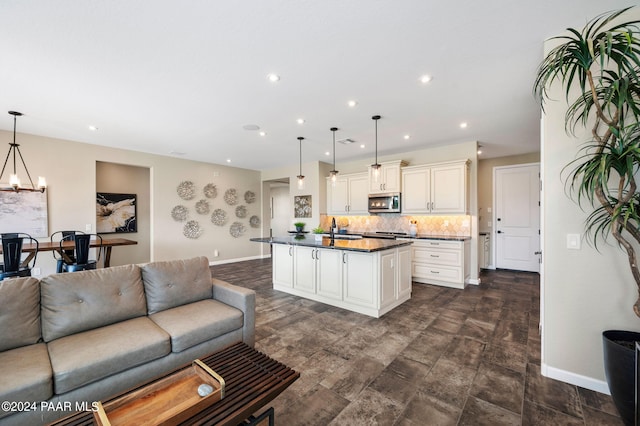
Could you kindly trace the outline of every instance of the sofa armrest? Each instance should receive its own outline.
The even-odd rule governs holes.
[[[226,282],[212,277],[213,289],[213,299],[217,300],[228,305],[236,308],[242,311],[244,315],[243,336],[243,341],[247,344],[253,347],[255,340],[255,291],[231,284]]]

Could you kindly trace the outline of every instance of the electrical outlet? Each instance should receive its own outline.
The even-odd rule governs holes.
[[[449,221],[448,220],[444,220],[444,225],[445,227],[449,225]]]
[[[38,267],[33,267],[35,268],[31,268],[31,274],[35,276],[40,276],[41,274],[41,269]]]
[[[219,256],[219,252],[218,250],[214,250],[213,255],[214,257],[218,257]]]
[[[492,227],[492,223],[493,222],[489,221],[488,220],[487,225],[490,229]]]
[[[579,250],[581,247],[580,234],[567,234],[566,238],[567,240],[567,247],[568,249]]]
[[[92,228],[92,225],[90,224],[86,224],[85,227],[85,232],[91,232]]]

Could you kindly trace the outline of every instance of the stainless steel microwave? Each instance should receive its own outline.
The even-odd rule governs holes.
[[[382,193],[380,194],[370,194],[368,197],[368,211],[371,213],[397,213],[401,212],[401,193]]]

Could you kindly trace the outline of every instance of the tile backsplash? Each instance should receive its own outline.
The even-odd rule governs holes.
[[[409,233],[410,223],[414,219],[417,223],[417,230],[418,234],[435,235],[471,236],[470,216],[466,215],[438,216],[404,216],[396,214],[382,214],[366,216],[334,216],[321,214],[319,226],[326,230],[330,228],[332,218],[335,217],[336,222],[340,229],[346,228],[348,232],[354,233],[384,231],[401,232],[405,232]]]

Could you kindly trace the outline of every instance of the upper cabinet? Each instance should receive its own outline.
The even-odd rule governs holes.
[[[363,215],[368,214],[368,177],[367,173],[356,173],[345,175],[340,175],[333,186],[331,179],[327,178],[327,215]]]
[[[406,167],[402,169],[402,213],[407,214],[468,214],[469,196],[468,172],[469,160],[460,161],[428,165]]]
[[[375,178],[373,169],[369,166],[369,194],[393,192],[400,192],[402,187],[401,180],[402,175],[401,173],[402,167],[407,164],[403,161],[394,161],[390,162],[381,163],[381,169],[380,167],[378,178]]]

